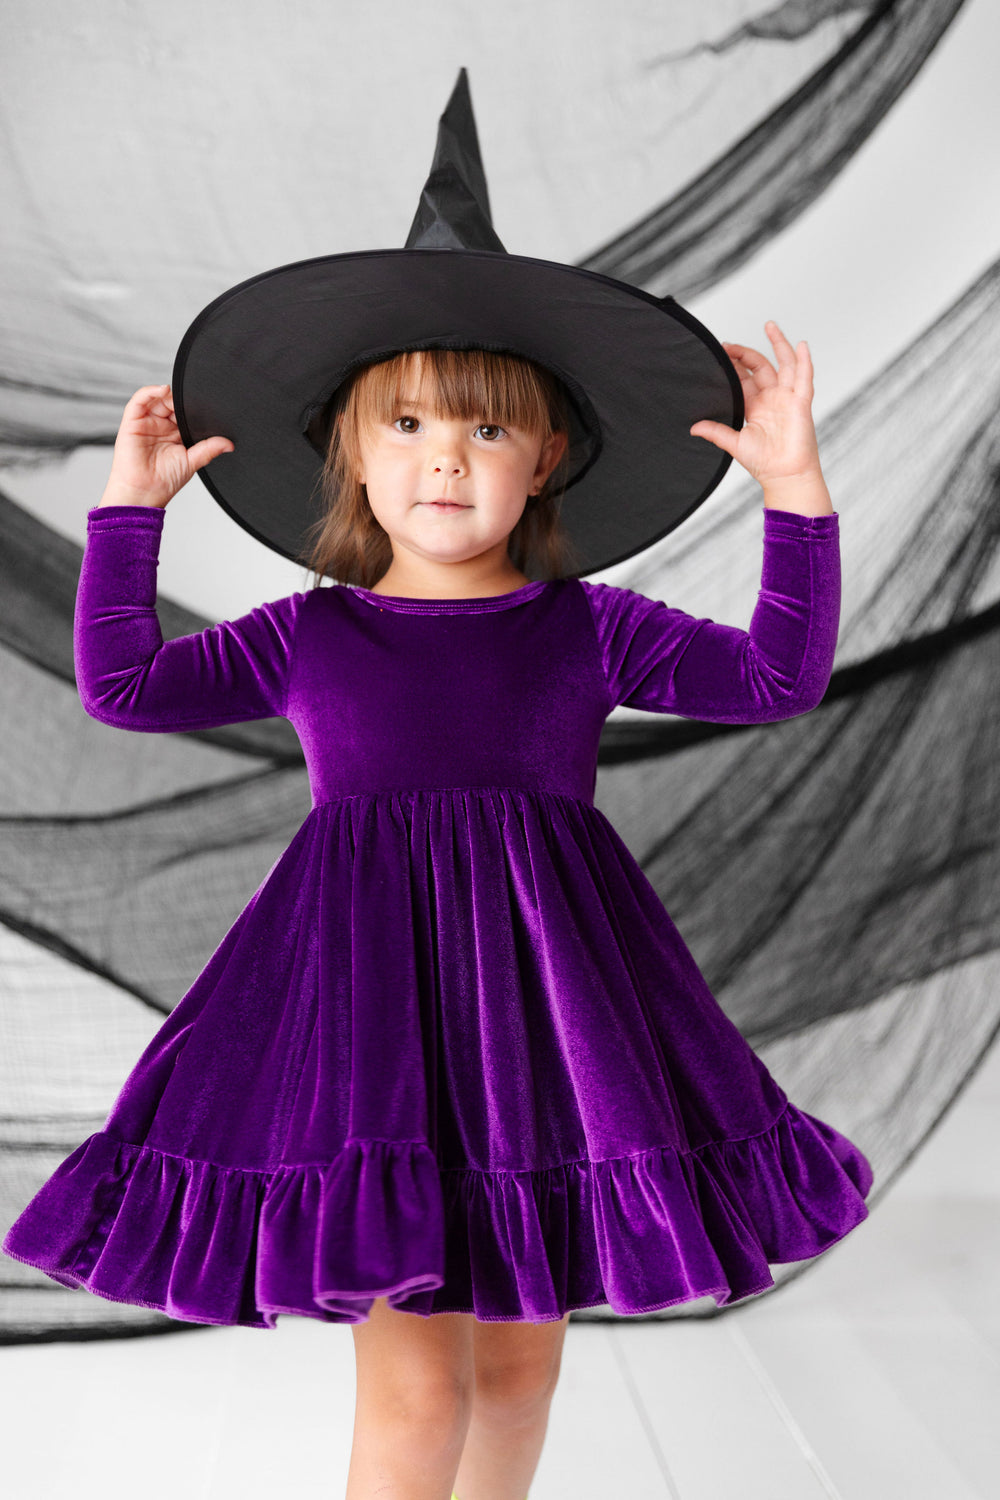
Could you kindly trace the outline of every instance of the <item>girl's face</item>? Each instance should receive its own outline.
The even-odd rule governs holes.
[[[507,539],[522,514],[528,494],[539,490],[561,455],[568,441],[565,433],[556,433],[543,443],[541,436],[476,420],[436,418],[419,398],[415,380],[411,380],[394,418],[358,435],[363,465],[359,477],[365,485],[371,510],[392,541],[394,560],[439,564],[465,562],[493,551],[500,568],[506,560]]]

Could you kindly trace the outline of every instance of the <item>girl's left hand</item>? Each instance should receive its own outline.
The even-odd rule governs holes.
[[[745,403],[745,424],[740,431],[719,422],[703,420],[689,428],[691,435],[703,437],[730,454],[764,487],[771,479],[782,480],[821,475],[816,435],[811,413],[813,390],[813,371],[808,346],[803,340],[794,351],[776,323],[770,321],[764,325],[778,358],[777,372],[766,356],[755,349],[732,343],[723,343],[740,378]]]

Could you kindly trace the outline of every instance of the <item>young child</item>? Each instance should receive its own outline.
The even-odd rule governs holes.
[[[570,1310],[607,1303],[619,1313],[640,1313],[711,1294],[721,1306],[774,1285],[767,1264],[812,1258],[864,1220],[872,1170],[860,1150],[832,1127],[793,1105],[713,997],[675,925],[619,835],[593,804],[600,728],[616,704],[728,723],[764,724],[811,711],[831,677],[841,601],[838,526],[816,453],[810,354],[768,323],[777,366],[755,348],[725,345],[743,388],[747,424],[740,430],[705,420],[690,430],[733,456],[763,487],[763,581],[748,633],[623,589],[566,575],[530,580],[513,559],[529,505],[536,550],[558,556],[559,525],[546,488],[565,454],[567,434],[549,421],[551,381],[518,355],[434,350],[377,360],[356,372],[330,435],[327,539],[343,579],[385,543],[378,576],[295,593],[196,634],[163,643],[155,608],[158,547],[168,501],[199,470],[236,445],[221,434],[184,448],[169,386],[143,386],[125,406],[106,492],[89,514],[75,625],[78,689],[88,714],[120,729],[163,733],[287,715],[302,741],[314,803],[298,832],[135,1065],[103,1128],[69,1156],[11,1227],[3,1248],[64,1284],[194,1321],[273,1328],[281,1312],[352,1324],[359,1381],[347,1500],[390,1494],[413,1500],[523,1500],[540,1458]]]

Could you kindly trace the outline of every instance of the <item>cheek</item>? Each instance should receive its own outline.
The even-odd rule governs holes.
[[[372,449],[368,457],[366,469],[372,482],[383,487],[390,486],[406,472],[406,455],[397,450],[376,447]]]

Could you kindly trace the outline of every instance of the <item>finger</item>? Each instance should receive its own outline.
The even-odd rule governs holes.
[[[738,352],[741,347],[724,343],[723,347],[729,355],[730,361],[747,395],[756,390],[754,375]]]
[[[769,320],[764,326],[774,346],[779,365],[778,376],[778,383],[787,386],[795,386],[798,365],[796,353],[780,328],[773,320]]]
[[[782,384],[791,386],[797,394],[810,401],[814,396],[813,381],[813,370],[810,353],[806,341],[801,340],[794,350],[776,323],[772,321],[765,326],[775,331],[771,336],[779,358],[779,379]]]
[[[213,437],[199,442],[188,449],[188,458],[195,470],[200,469],[224,452],[232,452],[235,446],[230,440],[220,437]]]
[[[702,420],[691,427],[689,431],[692,436],[704,438],[733,456],[739,441],[739,434],[733,429],[721,423],[709,420]]]
[[[728,351],[733,359],[739,374],[741,364],[748,373],[750,379],[756,379],[761,389],[775,383],[777,378],[775,370],[766,356],[752,347],[729,343],[724,343],[723,347]]]
[[[154,414],[157,406],[172,413],[172,407],[164,404],[164,392],[169,391],[169,386],[143,386],[132,395],[125,407],[125,414],[134,417],[140,417],[145,413]]]
[[[797,347],[798,365],[796,374],[795,389],[796,393],[811,402],[814,395],[814,375],[810,352],[807,342],[802,340]]]

